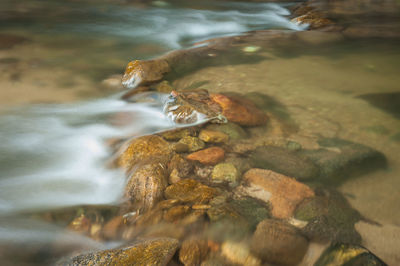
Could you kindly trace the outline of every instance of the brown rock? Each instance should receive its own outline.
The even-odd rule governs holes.
[[[68,229],[76,232],[79,233],[88,235],[90,231],[91,227],[91,221],[83,214],[80,215],[73,220],[71,222],[68,226]]]
[[[125,195],[132,203],[136,205],[139,210],[145,211],[152,208],[163,196],[163,192],[167,185],[167,174],[165,170],[165,166],[160,163],[155,162],[155,163],[140,165],[136,166],[126,186],[125,191]]]
[[[164,60],[137,60],[129,62],[127,66],[124,74],[122,78],[122,84],[127,88],[134,88],[139,85],[148,84],[154,83],[159,81],[163,78],[164,74],[170,71],[169,64]]]
[[[166,265],[171,259],[179,245],[179,241],[172,238],[158,238],[156,239],[146,240],[136,243],[131,246],[101,251],[99,252],[89,253],[77,256],[67,260],[58,262],[57,265],[135,265],[139,266],[146,265]]]
[[[211,94],[211,99],[220,105],[222,109],[222,113],[230,122],[234,122],[240,125],[247,126],[256,126],[265,124],[267,120],[267,117],[265,113],[257,108],[251,101],[242,99],[238,97],[228,96],[230,97],[220,94]]]
[[[181,143],[184,144],[188,146],[188,151],[192,152],[200,150],[204,148],[205,147],[205,143],[203,141],[196,137],[194,137],[188,136],[183,138],[177,143]]]
[[[179,252],[179,259],[185,266],[190,265],[199,265],[203,261],[207,254],[208,250],[208,246],[207,241],[203,240],[191,239],[184,241]]]
[[[299,182],[292,178],[267,170],[254,168],[246,172],[243,179],[247,185],[239,188],[238,191],[247,195],[270,203],[272,209],[271,211],[273,216],[277,218],[289,218],[293,213],[297,205],[302,202],[306,198],[314,197],[314,192],[307,186]]]
[[[190,209],[190,207],[185,205],[179,205],[171,208],[164,213],[164,220],[168,222],[174,222],[182,218],[187,214],[189,213]]]
[[[210,148],[209,148],[192,153],[187,156],[187,160],[197,161],[203,164],[210,165],[214,165],[224,160],[225,153],[223,149],[219,147],[212,147]]]
[[[244,242],[238,242],[230,241],[228,240],[223,243],[221,247],[222,255],[223,255],[231,262],[235,264],[250,266],[261,266],[262,264],[260,259],[251,254],[249,246]]]
[[[158,136],[154,135],[148,135],[132,140],[127,146],[123,145],[121,153],[117,160],[117,164],[127,170],[131,169],[136,163],[157,158],[166,158],[170,156],[171,151],[168,143],[162,138]]]
[[[206,204],[212,198],[213,198],[216,193],[215,189],[202,184],[196,180],[190,179],[184,179],[176,183],[167,187],[164,194],[167,199],[177,199],[184,203],[199,204]]]
[[[168,163],[168,170],[171,174],[173,170],[176,169],[181,177],[185,177],[188,175],[189,175],[193,168],[191,163],[190,163],[180,155],[179,154],[175,154]]]
[[[175,140],[175,141],[183,138],[189,136],[193,136],[195,132],[196,131],[192,128],[184,128],[182,129],[177,129],[171,130],[161,133],[161,136],[165,139],[171,141]]]
[[[258,224],[251,241],[251,251],[262,260],[279,265],[297,265],[302,259],[308,248],[308,242],[306,238],[300,234],[296,227],[293,226],[281,221],[270,219],[266,219]]]
[[[122,216],[117,216],[113,218],[104,225],[102,235],[103,233],[104,238],[109,239],[115,239],[119,238],[122,228],[123,224],[124,224],[123,220],[124,220]]]
[[[205,142],[210,143],[224,143],[228,142],[229,138],[229,136],[223,132],[217,131],[208,130],[204,129],[205,130],[201,130],[199,134],[199,138]]]
[[[24,37],[12,34],[6,34],[2,33],[1,35],[0,33],[0,49],[9,49],[18,44],[20,44],[28,41],[28,39]]]

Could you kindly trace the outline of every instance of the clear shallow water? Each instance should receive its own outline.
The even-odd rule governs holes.
[[[0,49],[0,103],[8,107],[1,110],[0,129],[0,243],[9,243],[12,231],[18,243],[36,241],[51,243],[63,229],[30,220],[22,213],[85,204],[113,204],[119,200],[124,182],[123,174],[105,167],[111,153],[106,143],[108,139],[129,135],[142,135],[173,127],[170,121],[162,116],[162,98],[150,97],[143,103],[128,104],[117,99],[115,90],[101,87],[101,81],[113,74],[121,74],[128,60],[150,58],[175,48],[186,47],[196,41],[214,37],[236,34],[249,30],[266,28],[299,29],[285,18],[287,11],[277,4],[205,3],[174,3],[164,8],[142,4],[120,5],[107,2],[93,3],[50,1],[5,1],[0,8],[0,33],[25,36],[28,40],[9,49]],[[273,95],[295,115],[295,120],[304,130],[304,135],[321,134],[337,134],[341,137],[366,144],[384,152],[390,160],[390,171],[371,175],[344,184],[341,190],[354,197],[349,198],[354,206],[370,219],[395,227],[400,224],[397,207],[398,165],[399,142],[394,139],[399,127],[399,120],[360,99],[360,95],[383,92],[387,93],[398,92],[399,51],[397,42],[366,41],[362,42],[341,41],[339,45],[326,43],[317,47],[289,45],[279,49],[262,48],[257,55],[263,59],[254,64],[244,64],[237,62],[233,65],[207,68],[176,81],[177,88],[185,88],[199,82],[211,91],[257,91]],[[90,239],[83,237],[78,242],[96,247]],[[339,125],[344,129],[338,133],[331,131]]]

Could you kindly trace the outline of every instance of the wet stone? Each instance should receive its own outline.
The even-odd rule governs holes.
[[[240,174],[239,172],[233,164],[229,163],[220,163],[216,165],[215,165],[214,169],[213,169],[211,177],[213,182],[226,182],[233,186],[237,185],[239,182]]]
[[[226,123],[226,118],[221,115],[221,110],[218,104],[217,104],[211,100],[207,90],[189,90],[180,92],[174,91],[171,92],[169,99],[164,106],[164,112],[170,119],[176,123],[181,124],[187,124],[199,122],[204,122],[208,120],[217,123]]]
[[[57,265],[139,265],[166,265],[171,259],[179,245],[179,241],[172,238],[156,238],[158,239],[144,240],[136,243],[130,246],[106,250],[98,252],[80,255],[69,259],[58,262]]]
[[[205,143],[203,141],[196,137],[187,136],[183,138],[178,142],[187,145],[190,152],[194,152],[202,149],[205,147]]]
[[[200,131],[199,135],[199,139],[200,139],[207,143],[224,143],[228,142],[229,138],[229,136],[228,135],[224,133],[219,131],[215,131],[203,129],[203,130]]]
[[[223,149],[219,147],[212,147],[189,154],[186,158],[191,161],[197,161],[201,163],[201,164],[210,165],[214,165],[224,160],[225,153]]]
[[[208,179],[210,177],[213,170],[213,166],[208,166],[196,165],[194,171],[197,176],[204,179]]]
[[[357,245],[341,244],[335,244],[326,249],[321,256],[314,265],[317,266],[333,265],[344,266],[386,266],[387,264],[385,263],[369,251],[362,247]]]
[[[190,212],[190,207],[185,205],[177,205],[179,206],[175,206],[167,210],[164,214],[164,220],[168,222],[173,222],[177,221],[181,219],[187,214]]]
[[[184,203],[197,204],[205,204],[217,194],[217,191],[213,188],[206,186],[195,180],[191,179],[184,179],[174,184],[169,186],[165,190],[164,194],[167,199],[177,199]]]
[[[225,241],[222,245],[221,247],[221,251],[222,255],[226,257],[230,262],[241,265],[252,266],[261,266],[262,264],[261,260],[253,255],[250,251],[249,245],[245,242],[244,242]]]
[[[146,164],[137,166],[133,169],[133,173],[130,177],[125,189],[125,195],[127,199],[135,205],[137,209],[144,211],[151,209],[155,204],[163,198],[163,190],[168,186],[167,179],[167,173],[165,169],[166,167],[160,163],[154,163]]]
[[[179,251],[179,259],[181,263],[186,266],[196,265],[200,265],[200,263],[204,260],[207,255],[208,251],[208,248],[207,241],[199,239],[190,239],[183,241],[183,242]]]
[[[293,226],[282,221],[270,219],[266,219],[258,224],[256,230],[253,235],[251,241],[251,250],[256,256],[264,261],[280,265],[297,265],[302,259],[308,248],[308,240]]]
[[[165,73],[169,72],[170,70],[169,64],[164,60],[134,60],[136,61],[129,62],[125,70],[125,72],[122,78],[122,84],[127,88],[131,89],[136,87],[140,85],[144,85],[154,83],[159,81],[163,78]]]
[[[173,170],[177,170],[178,174],[183,178],[183,177],[187,177],[191,172],[193,168],[192,164],[190,163],[184,158],[180,155],[178,154],[174,154],[171,159],[168,163],[168,170],[171,174],[173,171]]]
[[[305,180],[314,178],[319,175],[319,169],[314,163],[311,159],[305,158],[297,154],[297,153],[284,148],[271,146],[263,146],[258,148],[252,153],[251,157],[255,166],[259,168],[268,169],[288,176],[293,177],[299,180]]]
[[[297,207],[294,217],[299,220],[308,221],[307,225],[302,229],[303,233],[309,238],[318,241],[330,241],[334,243],[348,243],[357,244],[361,242],[361,237],[355,229],[354,225],[363,218],[361,216],[356,210],[352,209],[350,205],[344,197],[338,191],[325,189],[316,189],[317,196],[313,198],[307,199]]]
[[[236,123],[243,126],[256,126],[263,125],[267,122],[267,117],[265,113],[259,109],[249,100],[245,100],[242,98],[234,96],[228,96],[220,94],[212,94],[211,96],[212,100],[219,104],[222,109],[222,113],[228,120],[228,121]]]
[[[207,125],[206,129],[208,130],[219,131],[228,135],[231,140],[234,140],[246,138],[248,137],[248,135],[244,129],[238,125],[234,123],[229,122],[225,124],[213,124]]]
[[[225,159],[224,162],[227,163],[234,165],[237,170],[238,170],[240,175],[253,167],[252,161],[249,158],[245,157],[241,157],[231,153],[232,154],[227,154]]]
[[[195,134],[195,130],[192,129],[194,128],[185,128],[183,129],[176,129],[164,132],[160,134],[163,138],[169,141],[179,140],[185,137],[192,136]]]
[[[303,150],[298,154],[310,160],[319,167],[320,171],[318,181],[337,184],[345,180],[350,177],[359,176],[372,171],[387,168],[387,161],[385,155],[367,146],[340,139],[321,139],[318,143],[323,148],[316,150]]]
[[[243,194],[261,200],[270,204],[272,215],[277,218],[288,218],[292,215],[298,204],[302,202],[304,199],[314,197],[314,192],[309,187],[299,182],[294,179],[274,172],[269,170],[259,169],[254,168],[246,172],[243,177],[243,181],[247,184],[237,188],[236,191],[239,194]]]
[[[151,160],[155,158],[168,158],[171,152],[170,148],[169,143],[162,138],[158,136],[154,135],[148,135],[133,140],[129,142],[127,146],[122,146],[122,152],[117,160],[117,164],[127,170],[132,168],[136,164],[147,160]]]

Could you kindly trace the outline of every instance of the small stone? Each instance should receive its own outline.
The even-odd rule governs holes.
[[[271,219],[266,219],[258,224],[256,230],[253,235],[251,241],[251,251],[259,258],[268,262],[280,265],[297,265],[302,259],[308,248],[308,241],[295,227],[282,221]]]
[[[140,137],[129,142],[128,145],[124,145],[121,150],[123,150],[117,160],[117,164],[127,170],[131,169],[136,163],[163,157],[168,158],[171,152],[170,148],[169,143],[160,137],[155,135],[149,135],[147,136]]]
[[[219,131],[215,131],[203,129],[203,130],[200,131],[199,135],[199,139],[203,140],[204,142],[211,143],[224,143],[228,142],[229,138],[229,136],[228,135],[224,133]]]
[[[187,214],[189,213],[190,209],[190,207],[185,205],[177,205],[179,206],[175,206],[166,211],[164,215],[164,220],[168,222],[174,222],[181,219]]]
[[[234,186],[238,184],[239,182],[240,175],[238,171],[234,165],[230,163],[220,163],[215,166],[212,173],[212,180],[215,182],[227,182],[232,185]]]
[[[125,195],[132,203],[136,205],[136,208],[145,211],[151,209],[157,202],[161,200],[163,196],[163,192],[167,185],[167,174],[163,165],[157,162],[148,164],[139,165],[133,169],[133,173],[130,178],[126,186],[125,191]]]
[[[211,99],[220,105],[222,109],[222,113],[229,121],[237,123],[244,126],[256,126],[263,125],[267,122],[267,117],[265,113],[257,108],[251,101],[242,99],[242,98],[230,96],[229,97],[221,94],[212,94]]]
[[[191,239],[187,240],[185,240],[182,244],[179,253],[179,259],[185,266],[198,265],[204,260],[208,252],[208,248],[207,241],[203,240]]]
[[[174,184],[169,186],[165,190],[164,194],[167,199],[177,199],[184,203],[199,204],[204,204],[208,203],[210,199],[214,197],[218,193],[215,189],[202,184],[196,180],[190,179],[184,179]]]
[[[250,266],[261,266],[262,264],[261,260],[253,255],[254,254],[251,254],[249,246],[244,242],[240,242],[226,241],[222,244],[221,249],[221,251],[222,255],[226,257],[229,261],[235,264]]]
[[[207,166],[199,165],[195,165],[195,169],[194,171],[197,176],[204,179],[208,179],[210,177],[213,170],[213,166]]]
[[[243,193],[247,195],[270,203],[272,215],[277,218],[288,218],[292,215],[298,204],[302,202],[304,199],[314,197],[314,192],[309,187],[299,182],[294,179],[274,172],[269,170],[259,169],[254,168],[245,173],[243,179],[247,185],[238,188],[239,193]]]
[[[179,176],[180,176],[183,178],[188,176],[191,172],[193,168],[191,163],[190,163],[180,155],[178,154],[174,154],[168,163],[168,170],[171,174],[174,169],[176,169],[178,172]]]
[[[189,147],[188,145],[183,143],[178,142],[176,143],[171,144],[171,148],[174,152],[179,153],[185,153],[189,151]]]
[[[197,161],[203,164],[208,165],[214,165],[224,160],[225,153],[223,149],[218,147],[212,147],[189,154],[186,158],[189,160],[193,161]]]
[[[247,53],[253,53],[258,51],[262,48],[258,46],[247,46],[245,47],[241,50]]]
[[[130,89],[135,88],[140,85],[144,85],[154,83],[160,81],[164,76],[164,75],[170,71],[170,67],[167,61],[159,59],[160,60],[136,60],[128,63],[124,74],[122,78],[122,83],[125,87]]]
[[[183,138],[178,142],[184,144],[185,144],[189,147],[189,151],[192,152],[194,152],[202,149],[205,147],[205,143],[203,141],[196,137],[187,136]]]
[[[91,227],[91,221],[83,214],[80,215],[73,220],[72,220],[68,226],[68,229],[81,234],[89,235],[89,234]]]
[[[155,238],[157,239],[144,240],[136,243],[130,246],[91,253],[80,255],[67,260],[58,262],[57,265],[133,265],[137,266],[146,265],[166,265],[171,259],[179,245],[179,241],[172,238]]]
[[[194,134],[194,130],[192,130],[188,128],[184,128],[182,129],[176,129],[168,131],[161,133],[161,136],[165,139],[169,141],[172,141],[179,140],[185,137],[191,136]]]
[[[229,122],[225,124],[211,124],[206,127],[207,130],[219,131],[224,133],[229,136],[230,139],[234,140],[246,138],[248,137],[248,135],[244,129],[240,126],[234,123]]]

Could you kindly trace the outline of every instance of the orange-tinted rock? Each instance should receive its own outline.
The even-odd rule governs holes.
[[[314,192],[307,186],[299,182],[294,179],[269,170],[253,168],[248,171],[244,174],[244,180],[247,185],[238,188],[239,192],[247,195],[270,203],[272,215],[277,218],[289,218],[293,213],[298,204],[299,204],[306,198],[314,197]]]
[[[251,101],[242,99],[238,97],[222,95],[223,94],[211,94],[211,99],[220,105],[222,109],[222,113],[229,121],[234,122],[240,125],[247,126],[256,126],[265,124],[267,120],[266,114],[255,106]]]
[[[197,161],[203,164],[210,165],[214,165],[224,160],[225,153],[223,149],[219,147],[212,147],[210,148],[209,148],[192,153],[187,156],[187,160]]]
[[[123,152],[122,152],[117,160],[117,164],[127,170],[133,167],[137,163],[143,161],[150,160],[157,157],[157,158],[166,157],[170,156],[170,148],[169,143],[162,138],[156,135],[148,135],[132,140],[126,147],[125,144],[122,148]]]
[[[184,241],[183,242],[180,249],[179,254],[179,259],[185,266],[188,265],[200,265],[201,263],[205,258],[207,254],[208,250],[208,245],[206,240],[189,239]]]
[[[184,179],[174,184],[169,186],[165,190],[164,194],[167,199],[175,199],[179,200],[184,203],[199,204],[205,204],[209,202],[209,200],[215,196],[217,192],[215,189],[202,184],[196,180],[190,179]]]
[[[163,192],[167,185],[167,173],[165,169],[165,166],[158,162],[148,163],[150,164],[139,165],[134,169],[132,174],[125,189],[125,196],[139,209],[145,211],[152,208],[155,204],[163,198]]]
[[[129,62],[127,66],[124,74],[122,79],[122,83],[125,87],[130,88],[134,88],[140,85],[154,83],[159,81],[165,76],[163,75],[170,71],[170,67],[168,63],[164,60],[158,59],[160,60],[137,60]]]
[[[107,239],[117,239],[120,235],[123,224],[124,224],[122,216],[117,216],[113,218],[105,224],[102,230],[103,236]]]
[[[189,213],[190,209],[190,207],[185,205],[177,205],[179,206],[175,206],[169,209],[165,212],[163,217],[165,221],[170,222],[174,222],[181,219],[187,214]]]

